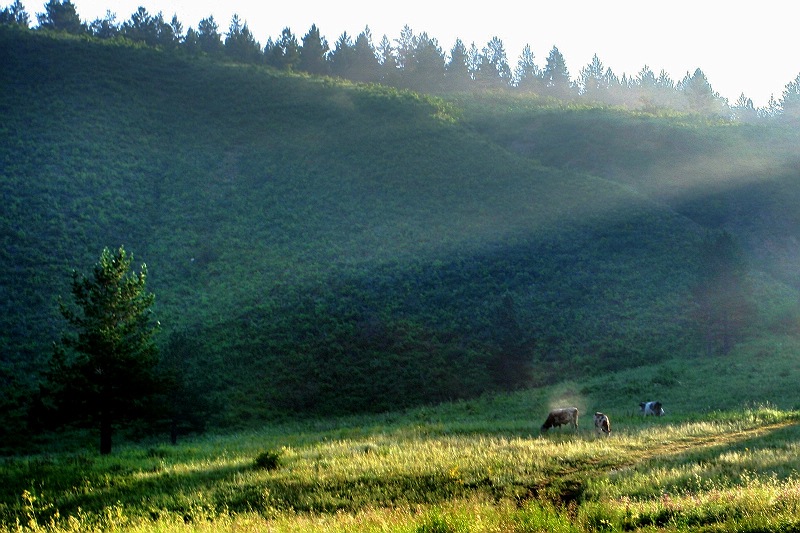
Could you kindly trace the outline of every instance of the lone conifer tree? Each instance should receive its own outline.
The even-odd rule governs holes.
[[[159,324],[152,319],[153,294],[146,291],[146,265],[142,264],[140,273],[128,272],[133,258],[121,247],[114,253],[105,247],[89,278],[74,270],[71,290],[75,306],[60,305],[61,312],[73,331],[64,334],[60,343],[56,345],[48,375],[48,384],[59,409],[59,415],[67,419],[90,424],[100,429],[100,454],[111,453],[113,427],[127,420],[147,418],[153,415],[151,408],[160,391],[162,380],[157,376],[158,351],[153,339]]]

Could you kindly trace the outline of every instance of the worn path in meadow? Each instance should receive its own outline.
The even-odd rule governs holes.
[[[637,466],[652,460],[674,460],[682,455],[697,453],[706,453],[710,450],[716,448],[723,450],[745,441],[755,441],[777,431],[800,424],[795,420],[779,422],[732,430],[685,436],[678,433],[669,433],[676,438],[659,440],[656,435],[642,443],[635,441],[611,448],[609,453],[587,461],[571,461],[556,471],[543,482],[529,487],[526,494],[519,500],[527,500],[532,498],[548,500],[558,505],[566,505],[579,499],[583,493],[588,479],[620,472]]]

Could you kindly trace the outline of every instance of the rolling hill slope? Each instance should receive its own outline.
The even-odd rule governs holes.
[[[664,109],[663,116],[621,113],[616,110],[576,106],[554,109],[521,99],[484,97],[473,97],[461,101],[467,110],[465,119],[485,136],[515,153],[553,167],[582,171],[620,183],[708,229],[724,229],[736,235],[747,250],[754,270],[763,270],[796,288],[800,286],[796,265],[800,233],[797,180],[800,175],[800,129],[792,122],[733,123],[703,116],[679,115]]]
[[[509,138],[528,116],[523,112],[501,133],[497,115],[490,127],[466,104],[389,89],[186,58],[122,43],[110,44],[0,28],[0,52],[10,59],[0,72],[0,183],[4,200],[0,212],[0,334],[3,379],[15,393],[2,400],[21,418],[25,396],[64,325],[57,315],[57,297],[66,297],[70,269],[88,270],[104,246],[123,246],[148,265],[165,356],[178,364],[195,395],[204,399],[209,423],[220,426],[243,425],[296,412],[324,414],[387,409],[477,395],[494,389],[549,383],[563,375],[634,366],[657,358],[694,356],[699,350],[691,300],[704,224],[628,180],[558,158],[557,128],[526,129],[539,148],[527,152]],[[781,300],[792,291],[765,275],[761,289]],[[621,125],[639,120],[621,113],[612,117]],[[653,129],[671,124],[653,119]]]

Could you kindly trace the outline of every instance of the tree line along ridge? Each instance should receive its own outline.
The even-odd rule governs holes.
[[[336,76],[353,81],[377,83],[426,92],[505,89],[522,93],[533,93],[562,100],[577,100],[649,111],[671,110],[750,121],[780,117],[793,120],[800,118],[800,74],[785,86],[780,98],[771,97],[766,106],[757,108],[743,92],[734,104],[718,94],[700,68],[676,81],[664,69],[657,73],[645,64],[636,75],[617,75],[595,54],[590,63],[580,69],[577,76],[571,76],[564,57],[555,45],[551,48],[543,67],[538,66],[529,44],[523,48],[513,69],[501,38],[495,36],[480,49],[474,42],[469,46],[459,38],[446,53],[437,39],[424,32],[416,34],[405,24],[396,40],[384,35],[376,42],[368,26],[355,37],[344,32],[331,45],[314,23],[301,39],[287,27],[275,38],[270,37],[262,48],[245,21],[234,13],[227,31],[223,31],[212,15],[199,21],[197,28],[185,27],[175,14],[168,22],[161,12],[154,15],[141,6],[127,20],[119,22],[115,13],[108,9],[105,17],[86,22],[80,19],[75,4],[67,0],[48,0],[42,12],[35,15],[38,25],[32,28],[31,17],[20,0],[0,11],[0,23],[40,31],[54,31],[103,39],[121,39],[195,56],[201,55],[231,61],[268,65],[275,68],[311,74]]]

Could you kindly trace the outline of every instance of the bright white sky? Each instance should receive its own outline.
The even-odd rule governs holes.
[[[733,104],[743,91],[759,108],[766,105],[771,94],[779,100],[786,85],[800,75],[800,47],[797,41],[796,15],[786,0],[764,0],[744,3],[725,0],[527,0],[498,0],[474,3],[427,0],[403,0],[399,2],[376,2],[372,0],[259,0],[72,0],[84,22],[104,17],[108,9],[117,15],[117,22],[126,21],[142,5],[153,15],[161,12],[168,21],[175,13],[185,28],[197,28],[198,22],[212,14],[222,33],[226,32],[234,12],[247,24],[262,47],[271,36],[274,41],[287,26],[300,40],[315,23],[331,47],[344,31],[354,37],[369,25],[376,45],[385,34],[393,43],[407,24],[415,35],[424,32],[437,40],[444,51],[449,52],[458,37],[469,47],[473,42],[481,49],[496,35],[503,41],[509,62],[513,70],[525,44],[530,44],[538,67],[544,67],[548,53],[554,45],[562,52],[573,80],[595,55],[618,75],[635,76],[646,64],[658,75],[663,68],[675,82],[700,67],[715,90]],[[44,0],[38,5],[22,0],[34,23],[36,13],[44,11]]]

